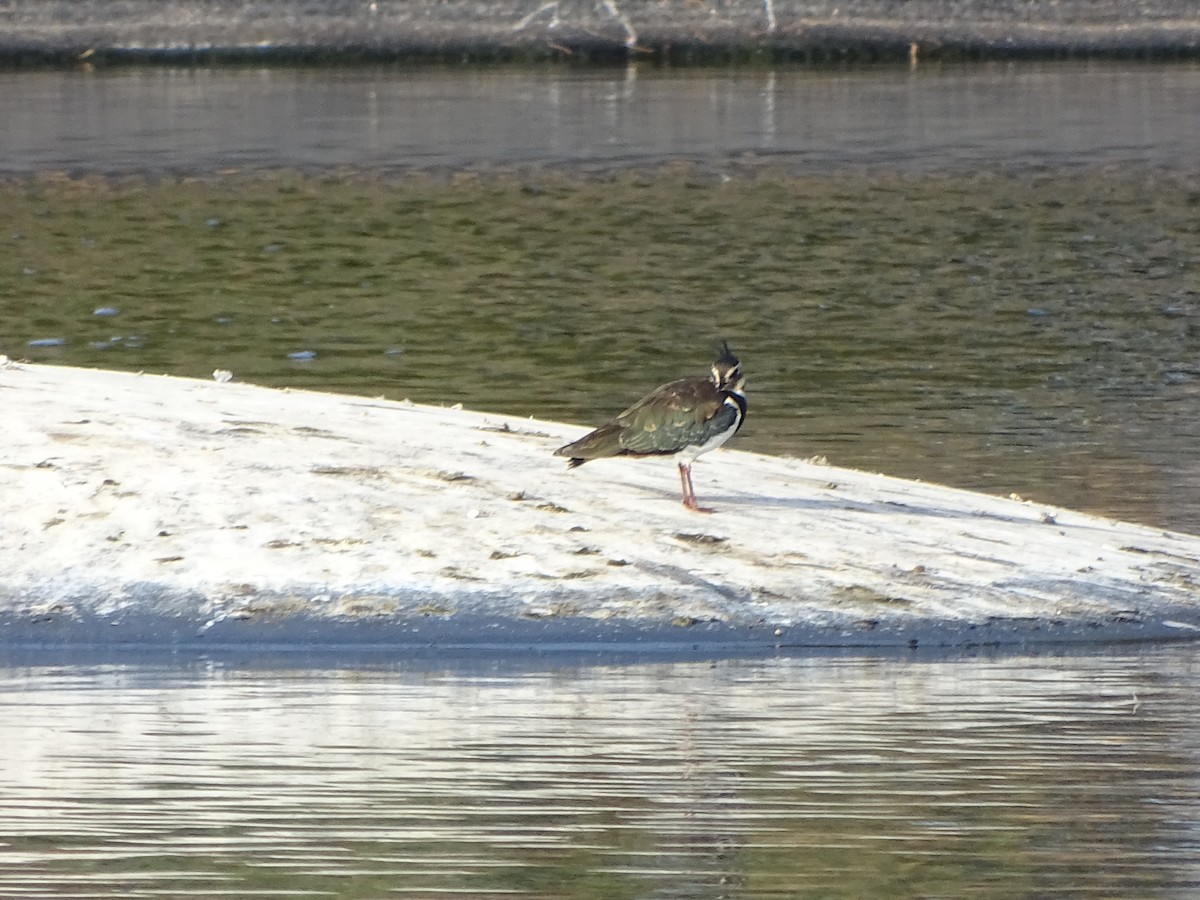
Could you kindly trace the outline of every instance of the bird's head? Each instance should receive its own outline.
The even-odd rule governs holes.
[[[739,393],[744,389],[745,377],[742,372],[739,361],[730,349],[726,341],[722,341],[719,346],[719,356],[712,366],[710,379],[717,389]]]

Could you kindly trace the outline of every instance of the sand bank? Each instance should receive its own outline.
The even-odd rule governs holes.
[[[550,451],[584,431],[576,426],[368,398],[6,361],[0,369],[4,440],[0,446],[0,491],[6,511],[0,538],[0,642],[194,645],[278,643],[497,648],[608,647],[710,650],[808,646],[885,646],[1184,638],[1200,635],[1200,539],[1038,505],[797,460],[720,449],[694,466],[696,493],[719,511],[707,517],[682,508],[674,465],[668,460],[605,460],[570,472]]]

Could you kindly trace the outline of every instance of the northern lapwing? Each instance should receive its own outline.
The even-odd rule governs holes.
[[[697,457],[724,445],[740,428],[747,412],[747,402],[743,392],[745,381],[739,361],[722,341],[719,358],[713,363],[709,376],[687,377],[658,387],[625,411],[580,439],[556,450],[554,455],[568,457],[571,468],[593,459],[618,456],[674,456],[680,472],[683,505],[696,512],[713,512],[698,505],[691,480],[691,465]]]

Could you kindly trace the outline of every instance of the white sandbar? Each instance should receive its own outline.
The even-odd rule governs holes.
[[[0,487],[5,519],[0,535],[0,643],[210,645],[269,643],[504,649],[595,647],[716,652],[774,647],[943,645],[1200,637],[1200,539],[1039,505],[800,461],[722,449],[699,460],[693,471],[697,495],[718,513],[702,516],[681,507],[676,469],[670,460],[601,460],[571,471],[550,452],[585,429],[575,426],[399,402],[199,380],[6,362],[0,365]]]

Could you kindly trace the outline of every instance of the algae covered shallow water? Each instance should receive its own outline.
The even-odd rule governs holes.
[[[1191,700],[1199,687],[1193,648],[1176,646],[1086,656],[1024,655],[952,659],[824,657],[688,662],[415,660],[236,657],[113,660],[9,658],[0,666],[0,735],[7,759],[0,776],[0,894],[27,897],[497,897],[568,898],[1187,897],[1200,887],[1198,743]]]
[[[1200,487],[1193,456],[1200,434],[1200,292],[1200,193],[1188,173],[1098,168],[1050,172],[796,174],[774,169],[730,176],[691,164],[588,176],[532,171],[381,177],[362,172],[318,175],[285,172],[161,179],[23,178],[1,185],[0,352],[12,357],[206,377],[218,367],[252,383],[337,390],[582,422],[613,414],[651,385],[707,366],[715,339],[729,337],[750,371],[751,416],[738,445],[1009,494],[1186,530],[1200,530]]]

